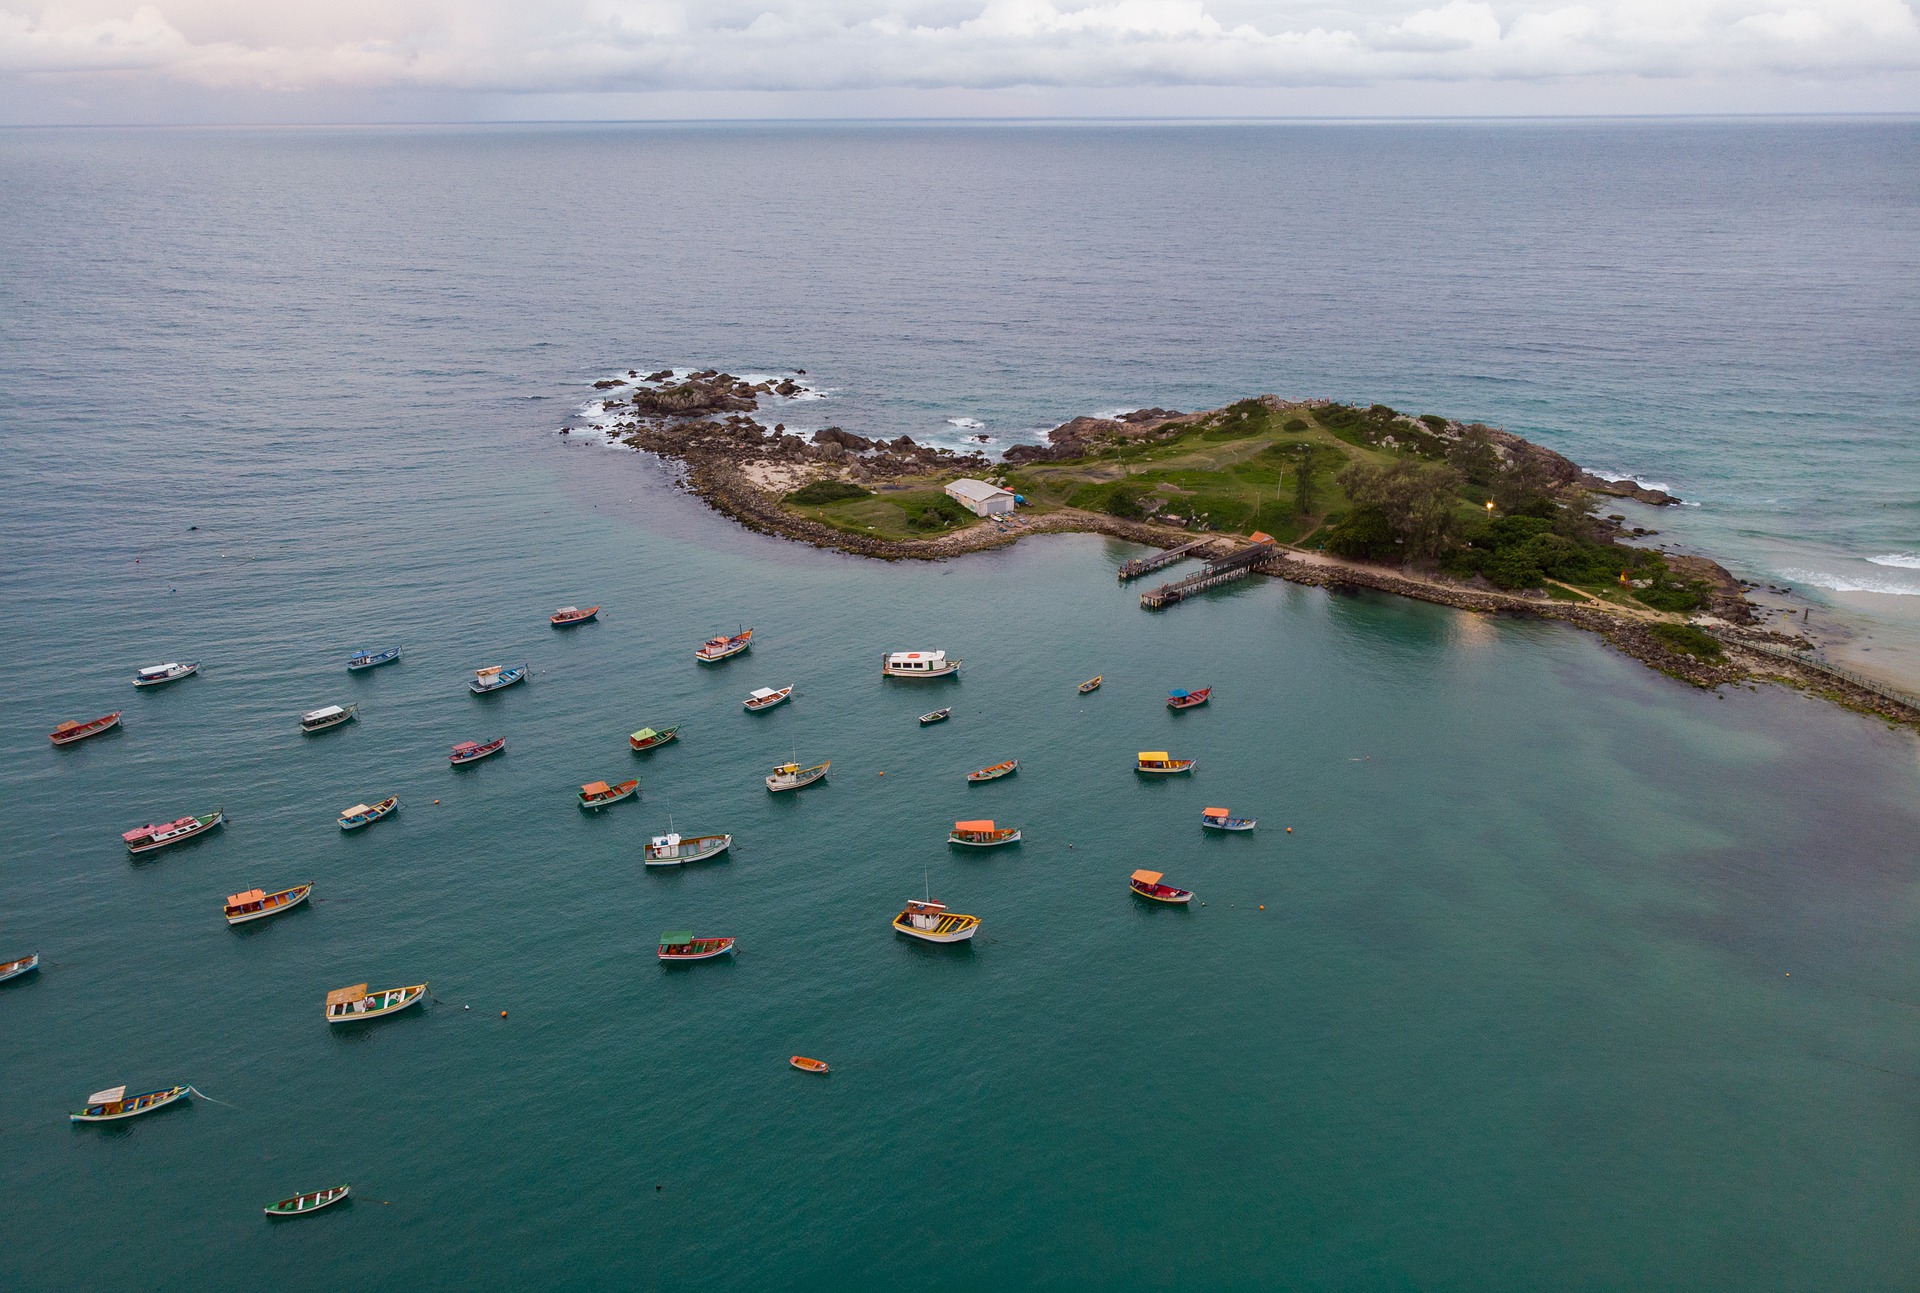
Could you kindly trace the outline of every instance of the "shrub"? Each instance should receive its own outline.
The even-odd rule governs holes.
[[[942,496],[906,509],[906,522],[909,527],[918,530],[942,530],[970,519],[972,515],[950,497]]]
[[[1694,625],[1662,623],[1651,626],[1651,632],[1663,642],[1671,651],[1704,659],[1716,659],[1724,656],[1724,648],[1717,639]]]
[[[1292,433],[1303,432],[1309,429],[1309,424],[1303,419],[1297,416],[1287,419],[1283,426],[1285,431]]]
[[[1383,558],[1393,555],[1397,547],[1392,524],[1385,510],[1381,506],[1368,504],[1351,509],[1328,533],[1324,546],[1340,555],[1357,558]]]
[[[1125,519],[1137,519],[1144,514],[1141,492],[1136,486],[1123,482],[1111,487],[1103,508],[1111,515]]]
[[[850,481],[835,479],[824,479],[811,482],[786,496],[786,501],[804,506],[820,506],[853,498],[868,496],[872,492]]]

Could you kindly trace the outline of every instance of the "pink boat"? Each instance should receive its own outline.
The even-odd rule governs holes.
[[[506,738],[502,736],[484,743],[469,741],[454,745],[451,749],[449,756],[450,764],[457,766],[477,761],[503,750]]]
[[[187,816],[165,824],[150,824],[123,833],[123,839],[130,853],[137,855],[153,851],[191,839],[221,824],[224,819],[222,810],[216,809],[213,813],[202,816]]]

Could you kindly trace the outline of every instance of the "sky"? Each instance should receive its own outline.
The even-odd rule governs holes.
[[[433,121],[872,117],[1406,116],[1920,111],[1920,0],[1105,0],[266,0],[0,0],[0,124]]]

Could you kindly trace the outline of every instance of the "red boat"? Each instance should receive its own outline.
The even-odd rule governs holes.
[[[1162,873],[1144,869],[1135,871],[1129,879],[1130,890],[1138,895],[1164,903],[1179,904],[1189,903],[1193,897],[1193,892],[1162,883],[1163,877]]]
[[[50,739],[55,746],[67,745],[104,732],[118,725],[121,715],[120,710],[84,723],[65,721],[60,723],[50,735]]]
[[[1212,687],[1207,687],[1195,691],[1177,690],[1170,691],[1167,702],[1168,707],[1177,710],[1195,707],[1206,703],[1210,698]]]
[[[732,952],[736,940],[730,937],[696,938],[689,932],[669,932],[661,935],[657,951],[658,958],[664,962],[692,961],[712,958]]]
[[[506,737],[502,736],[483,743],[469,741],[452,746],[449,757],[450,763],[457,766],[473,762],[499,752],[503,751]]]
[[[559,608],[549,619],[553,627],[569,627],[590,622],[597,617],[600,607],[596,606],[584,609],[571,606]]]

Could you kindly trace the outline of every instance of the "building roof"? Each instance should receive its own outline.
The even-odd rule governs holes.
[[[945,486],[946,493],[975,502],[983,502],[994,497],[1003,496],[1012,497],[1012,491],[973,478],[963,478],[954,481]]]

